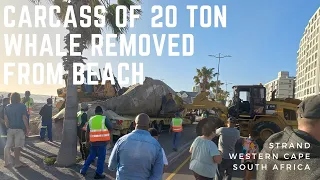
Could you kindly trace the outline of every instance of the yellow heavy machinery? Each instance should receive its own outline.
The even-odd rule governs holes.
[[[278,99],[274,98],[276,90],[272,93],[272,97],[270,101],[266,101],[266,89],[261,85],[254,85],[252,86],[234,86],[234,95],[233,99],[232,104],[228,111],[229,116],[235,117],[239,126],[240,132],[242,136],[247,136],[254,130],[259,132],[259,139],[257,140],[258,144],[262,145],[271,135],[284,129],[285,127],[290,126],[297,129],[297,119],[296,115],[297,107],[301,101],[296,99],[286,98],[288,99]]]
[[[203,97],[207,94],[200,94],[198,100],[200,101],[196,101],[188,107],[192,108],[197,107],[204,107],[207,109],[211,109],[218,108],[221,112],[219,116],[220,120],[226,120],[225,114],[236,119],[237,125],[240,131],[241,136],[247,137],[255,129],[259,134],[259,138],[257,141],[259,145],[262,145],[271,135],[284,129],[285,127],[290,126],[297,129],[297,120],[296,115],[297,105],[301,102],[300,100],[288,98],[289,99],[278,99],[274,98],[275,90],[272,94],[272,97],[270,101],[266,101],[266,88],[261,85],[241,85],[239,86],[233,86],[234,94],[231,107],[229,108],[224,107],[224,105],[220,104],[216,104],[213,102],[208,102],[207,98]],[[201,127],[205,122],[200,122],[197,127],[197,131],[201,131]],[[197,132],[198,134],[202,132]]]
[[[112,85],[110,80],[107,80],[103,85],[102,82],[101,70],[99,68],[100,81],[97,76],[92,76],[91,79],[93,81],[98,81],[98,85],[91,85],[85,84],[79,85],[77,86],[78,96],[79,102],[88,102],[98,100],[105,100],[112,97],[117,96],[122,94],[122,90],[118,82],[116,77],[113,75],[115,85]],[[65,106],[65,101],[67,89],[64,87],[57,89],[58,98],[59,97],[64,98],[64,101],[61,101],[56,104],[56,106],[59,110],[59,111],[63,109]],[[66,86],[67,86],[67,82],[68,74],[63,74],[63,78],[65,81]],[[87,71],[84,72],[84,77],[87,77]]]
[[[209,114],[209,116],[212,116],[217,117],[224,121],[228,120],[227,119],[228,108],[222,104],[213,100],[208,98],[208,97],[210,93],[208,92],[202,92],[196,96],[193,100],[193,103],[191,104],[184,104],[184,112],[183,116],[190,119],[193,119],[195,118],[195,116],[192,112],[195,110],[210,111],[215,113],[213,114]],[[192,120],[193,123],[194,120]]]

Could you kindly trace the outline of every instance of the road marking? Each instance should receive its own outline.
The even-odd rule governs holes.
[[[186,160],[175,169],[173,173],[172,172],[168,178],[166,178],[166,180],[170,180],[175,176],[178,171],[180,171],[180,170],[191,158],[191,154]]]

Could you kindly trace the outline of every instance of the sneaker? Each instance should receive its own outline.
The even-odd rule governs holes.
[[[85,177],[86,175],[86,173],[85,173],[80,170],[80,174]]]
[[[96,173],[96,176],[95,174],[94,179],[104,179],[106,176],[104,174],[100,175]]]

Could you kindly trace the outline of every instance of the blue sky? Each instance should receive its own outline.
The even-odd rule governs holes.
[[[143,19],[137,25],[142,26],[130,30],[131,33],[190,33],[194,34],[195,40],[195,53],[193,57],[158,57],[152,56],[138,58],[145,63],[145,74],[154,77],[162,79],[176,90],[191,90],[195,73],[195,69],[204,66],[217,68],[218,60],[208,57],[208,54],[215,54],[222,53],[233,57],[221,59],[220,70],[220,76],[222,81],[232,82],[234,84],[254,84],[265,83],[277,77],[277,73],[282,70],[289,71],[292,76],[295,76],[296,62],[296,54],[304,29],[310,18],[319,7],[320,1],[286,0],[272,0],[256,1],[252,0],[240,1],[218,1],[192,0],[179,1],[165,0],[159,1],[151,0],[144,3],[144,10]],[[185,9],[187,4],[208,5],[227,5],[227,28],[201,28],[198,23],[195,29],[188,28],[189,20],[189,13]],[[151,6],[156,4],[164,6],[169,5],[176,5],[178,8],[178,26],[173,29],[160,29],[142,28],[145,27],[150,27]],[[200,18],[197,12],[196,17]]]
[[[222,59],[220,67],[220,78],[223,82],[227,81],[236,84],[254,84],[265,83],[277,77],[279,71],[289,71],[291,76],[295,76],[296,62],[296,54],[304,29],[310,18],[319,7],[320,1],[314,0],[309,1],[297,0],[270,0],[256,1],[252,0],[240,1],[230,1],[186,0],[182,1],[178,0],[148,0],[143,3],[143,12],[142,19],[136,22],[136,27],[129,30],[129,33],[140,34],[145,33],[149,34],[192,33],[195,39],[195,52],[193,57],[169,57],[167,56],[157,57],[154,52],[151,56],[145,57],[90,57],[88,50],[85,54],[89,59],[89,62],[97,62],[102,63],[109,61],[113,63],[124,62],[144,62],[144,75],[150,77],[157,79],[162,79],[171,87],[177,91],[183,90],[190,91],[194,84],[193,77],[196,73],[195,69],[204,66],[217,68],[218,60],[213,58],[208,57],[208,54],[216,54],[220,53],[233,56],[230,58]],[[227,28],[201,28],[199,24],[199,12],[196,13],[196,27],[192,29],[189,26],[189,14],[186,9],[186,5],[227,5]],[[151,28],[151,7],[154,5],[176,5],[178,9],[178,26],[172,29],[166,28],[161,29]],[[27,0],[19,0],[20,3],[27,4]],[[51,88],[50,94],[55,94],[56,90]],[[61,58],[56,58],[53,61],[61,62]],[[62,28],[59,32],[65,32]],[[231,90],[231,86],[227,89]]]

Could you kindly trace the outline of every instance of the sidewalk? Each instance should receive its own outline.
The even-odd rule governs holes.
[[[3,155],[0,156],[0,180],[25,179],[39,180],[46,179],[66,179],[70,180],[87,179],[93,179],[95,172],[95,165],[91,165],[87,173],[86,179],[79,172],[82,166],[83,162],[81,162],[69,168],[62,168],[53,166],[49,166],[45,165],[43,161],[44,157],[53,155],[57,155],[60,146],[60,142],[38,142],[40,141],[32,142],[28,141],[23,151],[22,152],[22,156],[21,160],[26,163],[30,167],[17,168],[19,169],[11,168],[9,169],[4,167]],[[115,179],[114,176],[116,174],[107,170],[107,162],[105,165],[105,171],[108,179]],[[106,162],[108,161],[110,153],[111,153],[111,149],[107,151]],[[79,152],[78,151],[78,156],[81,156]]]

